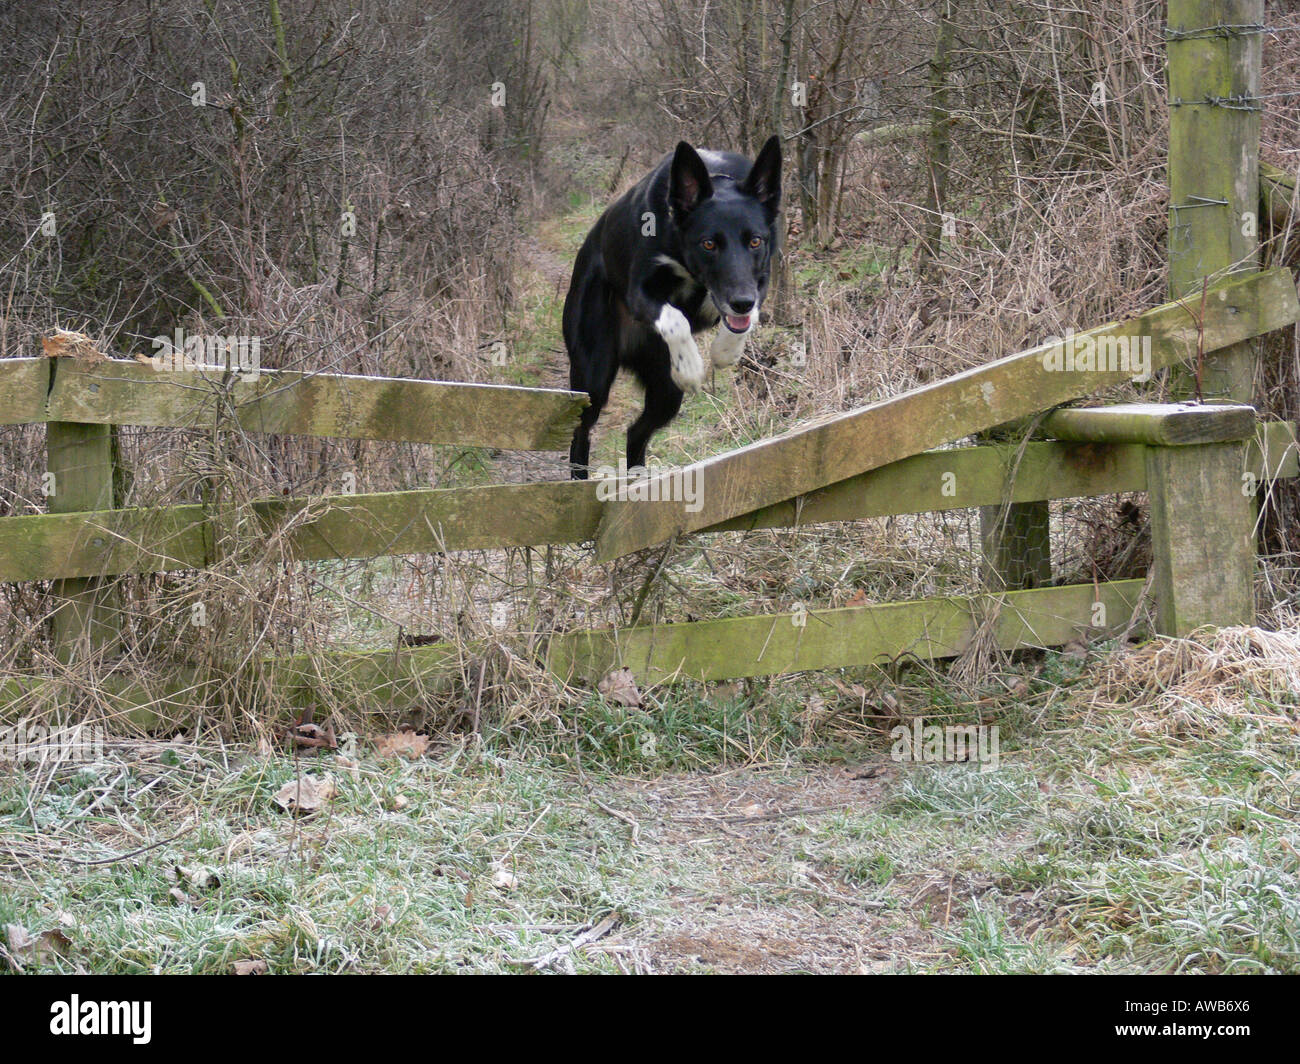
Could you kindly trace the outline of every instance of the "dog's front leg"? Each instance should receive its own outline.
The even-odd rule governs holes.
[[[743,333],[736,333],[727,328],[725,324],[720,324],[710,348],[710,358],[713,365],[719,368],[727,367],[736,363],[743,353],[746,339],[753,331],[758,318],[757,311],[752,315],[749,327]]]
[[[665,302],[654,321],[654,327],[669,349],[671,377],[675,384],[688,394],[698,391],[704,383],[706,374],[705,365],[693,336],[689,321],[679,309]]]
[[[682,311],[664,300],[663,295],[637,285],[629,292],[628,307],[633,317],[653,328],[668,348],[671,378],[675,385],[688,395],[703,387],[706,377],[705,364],[692,334],[690,322]]]
[[[633,314],[648,323],[665,342],[669,353],[671,378],[676,385],[688,394],[698,391],[705,382],[706,368],[692,333],[690,322],[679,309],[666,302],[660,302],[640,292],[638,297],[631,300]]]

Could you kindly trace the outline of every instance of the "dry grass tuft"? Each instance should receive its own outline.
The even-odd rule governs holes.
[[[1177,737],[1209,737],[1232,725],[1300,731],[1300,717],[1295,708],[1300,695],[1300,630],[1270,631],[1252,625],[1200,631],[1185,639],[1155,639],[1137,648],[1121,648],[1109,656],[1102,666],[1101,678],[1093,704],[1122,710],[1133,717],[1133,730],[1142,735]]]

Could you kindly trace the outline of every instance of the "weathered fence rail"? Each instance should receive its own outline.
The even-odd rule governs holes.
[[[252,505],[267,535],[297,517],[288,538],[291,554],[301,560],[352,559],[432,552],[582,544],[595,539],[606,504],[598,499],[599,481],[561,481],[359,494],[269,499]],[[1095,440],[988,444],[926,452],[701,530],[709,532],[805,527],[818,524],[999,505],[1005,502],[1045,501],[1144,491],[1148,488],[1147,443]],[[200,569],[213,563],[211,513],[199,504],[15,516],[0,519],[0,582]],[[1294,423],[1277,422],[1256,426],[1252,418],[1242,473],[1251,473],[1260,483],[1300,473]]]
[[[0,373],[0,423],[57,422],[192,429],[213,427],[224,419],[242,431],[527,450],[567,449],[581,409],[590,403],[586,394],[561,390],[277,370],[237,373],[214,367],[171,370],[133,361],[86,361],[74,358],[4,359]]]
[[[1059,646],[1090,632],[1124,626],[1138,605],[1144,583],[1141,579],[1010,592],[998,595],[960,596],[832,609],[800,611],[606,631],[581,631],[558,636],[550,641],[548,667],[560,677],[592,684],[618,665],[628,667],[644,682],[661,683],[680,678],[719,680],[858,666],[885,665],[909,659],[926,660],[960,656],[983,623],[989,624],[996,644],[1003,649]]]

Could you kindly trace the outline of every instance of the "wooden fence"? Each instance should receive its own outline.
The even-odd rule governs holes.
[[[1205,624],[1249,623],[1253,618],[1255,486],[1299,472],[1294,424],[1259,424],[1248,402],[1255,361],[1251,340],[1300,321],[1295,279],[1286,269],[1258,271],[1243,212],[1258,211],[1281,227],[1294,209],[1294,180],[1257,163],[1258,114],[1215,104],[1215,98],[1258,95],[1258,35],[1199,33],[1229,7],[1233,26],[1252,27],[1260,0],[1175,0],[1170,6],[1171,157],[1171,302],[1129,319],[1012,355],[935,383],[652,478],[637,498],[602,500],[601,481],[555,482],[265,500],[252,507],[265,534],[287,527],[292,556],[310,560],[594,542],[597,560],[612,559],[689,534],[785,527],[974,507],[996,517],[984,538],[994,584],[988,594],[595,631],[528,634],[540,657],[561,679],[590,683],[620,664],[647,682],[744,677],[959,655],[979,633],[1008,649],[1051,646],[1124,627],[1139,602],[1143,580],[1051,587],[1006,555],[1008,528],[1047,544],[1047,501],[1146,490],[1151,499],[1153,593],[1158,631],[1181,635]],[[587,397],[563,391],[268,371],[249,377],[198,370],[170,371],[133,363],[42,358],[0,361],[0,424],[46,423],[51,513],[0,518],[0,581],[55,580],[54,641],[62,661],[102,648],[112,637],[113,617],[100,591],[114,574],[199,569],[214,563],[219,516],[198,505],[113,510],[111,425],[166,426],[546,450],[564,450]],[[307,696],[321,686],[390,706],[417,692],[424,680],[459,664],[460,648],[441,644],[257,663],[288,689]],[[1060,408],[1134,377],[1133,364],[1069,365],[1071,350],[1131,351],[1137,342],[1150,354],[1149,371],[1198,364],[1213,403]],[[200,704],[217,679],[177,667],[163,699]],[[129,708],[161,697],[128,676],[109,675],[100,694]],[[32,674],[0,682],[0,707],[37,696],[48,678]],[[1033,437],[1027,442],[954,447],[956,441],[1012,423]],[[685,476],[698,487],[697,507],[669,490]]]
[[[1260,483],[1298,473],[1294,425],[1259,425],[1248,406],[1183,404],[1058,410],[1041,421],[1038,440],[922,450],[1115,383],[1109,371],[1044,371],[1045,346],[995,361],[964,374],[700,463],[700,512],[691,514],[678,502],[601,501],[601,481],[571,481],[265,500],[252,508],[268,536],[292,519],[291,553],[304,561],[596,541],[610,528],[621,537],[617,554],[682,534],[812,525],[825,522],[1146,490],[1152,498],[1156,603],[1162,629],[1180,634],[1203,623],[1249,620],[1254,563],[1252,529],[1240,522],[1243,475]],[[251,385],[199,370],[176,372],[111,361],[91,363],[62,358],[0,361],[0,422],[47,422],[55,494],[63,512],[0,518],[0,581],[56,580],[65,621],[55,629],[64,661],[103,644],[113,630],[95,588],[112,574],[205,568],[214,561],[216,515],[197,505],[127,509],[71,508],[65,478],[76,473],[75,501],[111,498],[112,464],[97,429],[108,423],[199,428],[226,424],[241,431],[300,431],[316,435],[446,442],[464,430],[483,446],[562,449],[586,399],[568,392],[263,371]],[[765,675],[960,654],[982,624],[1004,648],[1052,646],[1124,626],[1136,606],[1143,581],[990,592],[985,595],[552,635],[540,644],[549,667],[563,679],[590,683],[619,664],[648,682]],[[1210,298],[1168,305],[1093,334],[1149,337],[1156,366],[1211,352],[1300,320],[1294,280],[1284,269],[1237,277],[1210,291]],[[451,645],[330,654],[327,669],[284,660],[270,665],[289,687],[327,683],[391,703],[421,679],[457,663],[457,649]],[[179,669],[172,685],[173,699],[198,698],[210,682]],[[0,699],[29,698],[40,676],[11,679]],[[107,683],[108,694],[131,703],[134,681],[122,676]],[[390,415],[424,405],[438,409],[445,420]]]

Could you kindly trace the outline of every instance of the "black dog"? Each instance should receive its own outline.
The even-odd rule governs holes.
[[[685,142],[601,215],[579,250],[563,314],[563,333],[570,360],[571,388],[590,393],[591,405],[584,411],[570,450],[571,476],[586,479],[591,430],[599,417],[620,365],[635,373],[645,388],[645,409],[628,429],[627,468],[644,466],[649,437],[679,413],[684,391],[694,392],[705,382],[706,368],[692,334],[724,321],[709,351],[713,366],[728,366],[738,360],[767,290],[780,200],[781,151],[779,138],[771,137],[753,164],[738,154],[695,150]]]

